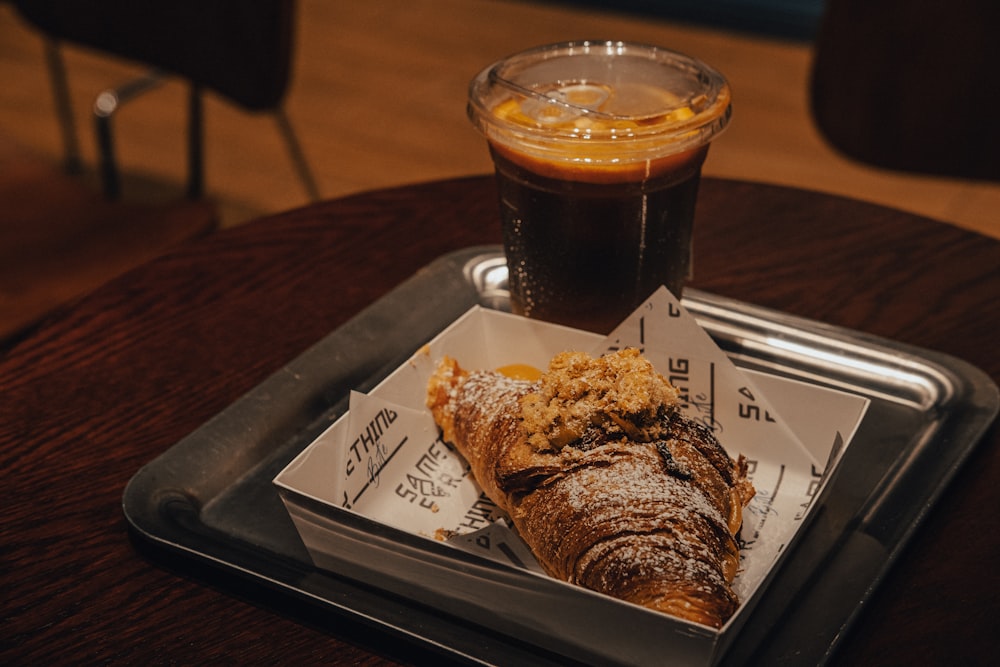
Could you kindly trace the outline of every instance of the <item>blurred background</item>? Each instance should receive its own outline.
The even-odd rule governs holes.
[[[704,170],[707,175],[782,184],[839,194],[911,211],[1000,238],[1000,185],[996,181],[914,173],[867,166],[840,153],[819,133],[810,104],[810,80],[824,7],[823,0],[637,0],[618,2],[517,2],[502,0],[423,0],[419,2],[302,0],[294,4],[289,82],[281,103],[316,185],[314,194],[297,172],[274,114],[250,110],[208,89],[204,96],[204,200],[212,203],[216,223],[224,228],[309,203],[312,197],[330,198],[375,188],[489,172],[491,167],[484,143],[465,119],[465,94],[468,81],[483,66],[511,52],[548,42],[586,38],[611,38],[654,43],[700,57],[727,75],[735,92],[731,127],[714,143]],[[93,107],[98,93],[134,79],[148,70],[132,61],[65,40],[60,46],[78,143],[80,174],[65,174],[65,146],[47,64],[49,54],[43,34],[11,4],[0,2],[0,180],[0,197],[24,197],[23,175],[32,169],[43,180],[67,177],[100,195]],[[200,226],[161,230],[131,214],[115,227],[92,220],[76,225],[70,215],[91,207],[81,199],[59,211],[24,213],[33,205],[0,203],[0,334],[22,329],[53,307],[88,290],[188,236],[212,232]],[[114,140],[121,178],[122,203],[148,207],[185,199],[187,88],[183,78],[167,76],[162,84],[129,102],[114,117]],[[93,255],[80,261],[69,257],[73,251]],[[58,288],[37,286],[59,281]]]

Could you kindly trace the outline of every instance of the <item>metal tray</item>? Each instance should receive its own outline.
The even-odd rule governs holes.
[[[502,309],[507,307],[505,263],[498,247],[468,248],[439,258],[322,340],[134,475],[123,494],[123,509],[138,545],[151,556],[167,556],[170,564],[193,567],[202,577],[242,595],[251,590],[308,623],[343,623],[381,643],[384,637],[459,662],[486,664],[563,664],[562,658],[424,605],[314,567],[271,481],[285,465],[347,409],[349,391],[371,387],[473,304]],[[720,664],[822,664],[914,531],[999,411],[998,387],[983,372],[955,358],[689,289],[682,301],[714,339],[741,366],[858,393],[872,401],[825,503],[775,577]]]

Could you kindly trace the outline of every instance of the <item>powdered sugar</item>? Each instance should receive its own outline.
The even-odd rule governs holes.
[[[445,407],[432,400],[432,411],[469,461],[480,485],[509,515],[541,565],[553,576],[654,608],[719,627],[737,606],[728,582],[735,571],[736,547],[728,528],[731,474],[721,475],[715,466],[733,463],[723,454],[722,461],[707,460],[704,451],[715,452],[716,442],[707,429],[698,429],[668,408],[675,391],[633,350],[596,359],[576,353],[557,356],[538,382],[519,381],[491,371],[464,372],[451,360],[445,360],[430,383],[432,399],[439,390],[434,386],[448,387]]]

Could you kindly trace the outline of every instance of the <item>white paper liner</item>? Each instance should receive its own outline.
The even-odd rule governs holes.
[[[442,439],[425,402],[427,380],[443,355],[452,356],[466,369],[492,369],[515,363],[545,368],[553,355],[569,349],[598,354],[625,347],[636,347],[681,391],[684,414],[710,426],[731,456],[746,455],[757,494],[745,511],[740,540],[742,568],[732,586],[742,601],[751,597],[799,529],[867,409],[868,400],[860,396],[737,368],[667,289],[661,288],[607,337],[475,307],[437,336],[368,394],[352,393],[349,411],[305,450],[275,480],[276,485],[333,506],[348,509],[380,522],[433,539],[448,539],[452,545],[540,572],[527,547],[503,521],[503,514],[483,495],[462,458]]]

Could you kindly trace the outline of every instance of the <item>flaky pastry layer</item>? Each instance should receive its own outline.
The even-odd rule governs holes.
[[[680,415],[676,390],[635,350],[626,350],[595,359],[580,353],[558,354],[538,382],[516,381],[492,371],[465,371],[454,359],[444,358],[429,382],[427,402],[445,438],[464,455],[484,492],[510,515],[513,524],[545,570],[554,577],[698,623],[720,628],[739,605],[731,586],[740,558],[735,538],[742,521],[742,510],[754,494],[744,458],[731,459],[709,429]]]

